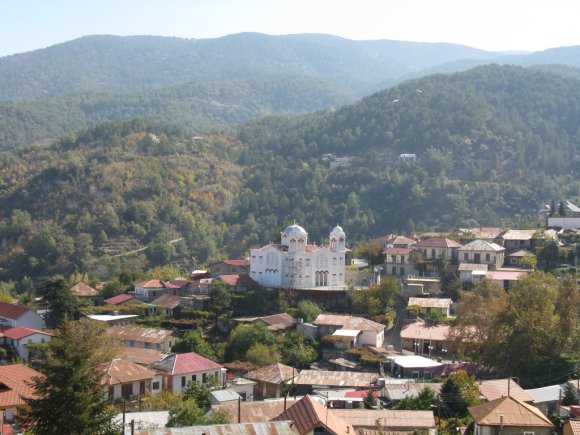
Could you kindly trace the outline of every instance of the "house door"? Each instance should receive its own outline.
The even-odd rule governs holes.
[[[121,390],[122,396],[125,400],[130,400],[133,393],[133,385],[132,383],[128,383],[126,384],[122,384]]]
[[[477,253],[474,253],[474,263],[479,264],[480,264],[481,259],[480,258],[481,254]]]

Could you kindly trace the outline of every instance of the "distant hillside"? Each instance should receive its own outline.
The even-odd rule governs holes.
[[[142,118],[181,127],[191,134],[199,134],[214,129],[228,128],[249,120],[270,115],[296,115],[315,111],[321,108],[339,107],[355,100],[354,95],[344,93],[338,88],[321,79],[301,76],[265,75],[245,79],[218,82],[188,83],[160,89],[152,89],[126,94],[86,94],[26,102],[0,102],[0,149],[6,149],[38,140],[55,138],[108,121]]]
[[[0,58],[0,100],[18,101],[31,100],[89,92],[123,93],[168,86],[189,82],[201,82],[245,79],[264,74],[298,75],[326,80],[340,87],[342,92],[353,93],[359,97],[380,89],[384,84],[410,72],[459,59],[468,58],[484,59],[493,57],[497,54],[450,44],[436,44],[390,41],[354,41],[326,35],[300,35],[274,36],[252,33],[243,33],[215,39],[191,40],[175,38],[144,36],[123,37],[113,36],[90,36],[36,51]]]

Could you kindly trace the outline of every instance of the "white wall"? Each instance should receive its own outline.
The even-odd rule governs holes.
[[[227,370],[225,369],[214,369],[207,371],[183,374],[175,375],[173,376],[173,380],[172,391],[175,393],[180,393],[187,388],[187,384],[191,381],[195,381],[203,384],[203,374],[206,374],[206,378],[209,379],[210,376],[214,376],[217,372],[218,381],[223,385],[225,378],[225,374]],[[185,384],[186,385],[182,386],[182,378],[185,378]],[[195,379],[192,377],[195,376]]]

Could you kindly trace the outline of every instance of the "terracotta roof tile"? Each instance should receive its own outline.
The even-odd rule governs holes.
[[[136,303],[141,303],[142,301],[134,296],[129,294],[119,294],[119,295],[109,298],[104,301],[106,305],[117,305],[133,299],[136,299]]]
[[[99,296],[99,292],[87,284],[81,281],[79,281],[72,286],[70,290],[73,295],[77,297],[94,297]]]
[[[53,336],[53,334],[43,331],[18,326],[16,327],[10,328],[3,331],[4,337],[10,338],[14,340],[18,340],[29,336],[35,334],[41,334],[49,336]]]
[[[17,319],[30,310],[26,306],[18,304],[12,304],[4,302],[0,302],[0,316],[9,318],[14,320]]]
[[[20,406],[25,404],[24,398],[35,398],[34,390],[27,384],[35,377],[43,376],[42,374],[22,364],[14,364],[12,365],[0,366],[0,385],[6,386],[0,390],[0,408],[6,408],[16,406]]]
[[[161,361],[155,363],[150,367],[153,369],[174,375],[200,372],[212,370],[219,370],[224,368],[223,366],[213,361],[193,352],[181,354],[172,354]]]

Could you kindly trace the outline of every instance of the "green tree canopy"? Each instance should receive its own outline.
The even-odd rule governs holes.
[[[242,325],[238,325],[230,334],[225,355],[227,361],[241,360],[245,360],[247,351],[257,343],[270,347],[276,342],[276,338],[272,332],[268,330],[266,326],[262,323],[252,323],[254,324]]]
[[[31,382],[37,397],[24,399],[30,409],[22,414],[19,420],[22,425],[39,434],[118,434],[118,429],[112,424],[112,418],[116,413],[105,398],[100,382],[103,373],[98,369],[100,365],[113,359],[119,350],[118,344],[107,334],[107,326],[97,322],[84,320],[75,322],[68,322],[55,332],[55,336],[47,347],[44,360],[40,364],[40,370],[44,376],[36,378]]]
[[[314,321],[322,312],[322,310],[319,305],[309,300],[305,299],[299,302],[297,307],[296,314],[296,318],[302,318],[304,322],[310,323]]]
[[[48,278],[44,281],[40,290],[41,295],[47,303],[49,312],[47,319],[47,323],[53,327],[58,328],[66,322],[73,320],[78,320],[80,317],[79,302],[77,298],[73,296],[70,290],[71,285],[70,282],[60,275]]]

